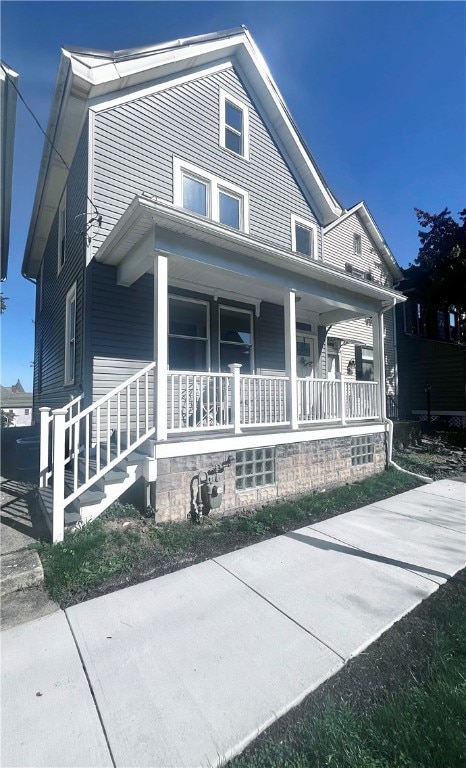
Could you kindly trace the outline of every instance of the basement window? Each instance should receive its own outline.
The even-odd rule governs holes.
[[[246,450],[236,452],[236,489],[242,490],[275,484],[275,453],[274,448],[262,448],[260,449]]]
[[[368,435],[368,436],[353,437],[351,440],[351,456],[352,466],[358,466],[374,462],[374,445],[372,436]]]

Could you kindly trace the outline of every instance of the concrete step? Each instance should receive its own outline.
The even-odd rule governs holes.
[[[0,561],[1,572],[0,581],[0,594],[2,598],[6,595],[32,586],[41,584],[43,581],[43,568],[38,554],[35,550],[29,549],[25,549],[17,552],[8,553],[1,556]]]

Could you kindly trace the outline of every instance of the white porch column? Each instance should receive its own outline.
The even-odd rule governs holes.
[[[228,366],[233,377],[232,381],[231,400],[231,415],[235,434],[241,433],[241,407],[240,376],[240,370],[242,365],[238,363],[233,363]]]
[[[385,378],[385,363],[384,340],[384,326],[383,313],[372,313],[373,343],[374,371],[374,379],[378,382],[377,391],[378,414],[382,419],[386,417]]]
[[[65,465],[65,450],[66,424],[67,408],[53,410],[53,485],[52,508],[52,543],[62,542],[64,538],[64,509],[65,487],[64,477]]]
[[[154,259],[154,360],[156,361],[154,387],[154,417],[156,429],[156,440],[161,441],[167,439],[167,391],[168,355],[168,259],[165,255],[155,254]]]
[[[297,380],[297,363],[296,340],[296,291],[292,289],[286,292],[285,296],[284,315],[285,337],[285,354],[286,374],[289,380],[287,390],[287,408],[291,429],[298,429],[298,403]]]

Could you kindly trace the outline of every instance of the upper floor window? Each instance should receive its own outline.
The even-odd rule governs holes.
[[[185,209],[206,217],[232,228],[246,232],[248,231],[248,196],[245,191],[190,164],[174,158],[174,203]]]
[[[354,251],[355,255],[361,256],[362,254],[362,242],[361,235],[356,233],[354,235]]]
[[[315,224],[292,214],[291,217],[291,230],[292,250],[298,253],[313,259],[317,258],[317,229]]]
[[[76,338],[76,282],[68,292],[66,298],[65,323],[65,372],[64,381],[65,385],[73,384],[75,379]]]
[[[66,256],[66,188],[62,196],[59,206],[58,215],[58,265],[57,272],[60,272],[65,262]]]
[[[220,92],[220,146],[246,159],[249,159],[249,116],[247,106],[221,89]]]

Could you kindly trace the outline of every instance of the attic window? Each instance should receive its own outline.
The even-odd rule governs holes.
[[[220,146],[245,159],[249,159],[249,119],[247,106],[221,89],[220,92]]]
[[[361,235],[360,235],[356,233],[354,235],[354,251],[355,255],[361,256],[362,252],[362,246]]]
[[[292,214],[291,217],[291,232],[292,250],[311,259],[317,258],[317,230],[315,224]]]

